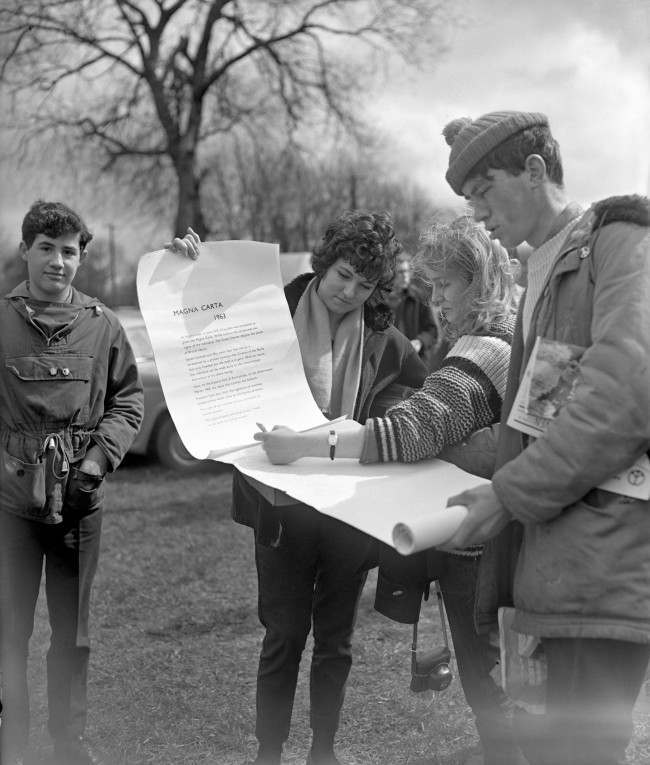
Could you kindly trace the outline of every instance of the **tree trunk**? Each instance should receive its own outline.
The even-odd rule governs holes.
[[[181,157],[176,163],[175,167],[178,180],[178,201],[175,225],[174,236],[182,236],[190,225],[203,240],[207,233],[206,223],[202,213],[200,201],[200,183],[195,170],[194,155]]]

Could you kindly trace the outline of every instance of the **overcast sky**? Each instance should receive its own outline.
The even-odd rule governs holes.
[[[467,0],[467,23],[450,34],[448,51],[429,71],[409,76],[396,72],[381,98],[370,105],[377,124],[399,141],[402,165],[439,200],[452,202],[456,199],[444,180],[449,151],[440,131],[449,120],[462,116],[477,117],[492,110],[513,109],[545,112],[562,149],[567,189],[571,197],[584,203],[613,194],[648,191],[649,169],[650,113],[648,86],[648,52],[650,48],[650,0]]]
[[[459,202],[443,180],[449,152],[440,131],[449,120],[461,116],[475,117],[492,110],[517,109],[546,112],[562,148],[568,193],[583,204],[613,194],[636,192],[648,193],[650,117],[648,89],[648,65],[650,0],[456,0],[463,9],[466,24],[449,32],[447,52],[424,72],[413,74],[396,67],[380,95],[373,94],[366,106],[366,115],[397,142],[395,169],[403,170],[429,190],[435,200],[446,205]],[[92,189],[78,190],[70,178],[51,179],[44,183],[5,172],[0,186],[0,226],[17,235],[21,217],[36,196],[67,199],[74,205],[87,198]],[[81,206],[93,225],[95,210]]]

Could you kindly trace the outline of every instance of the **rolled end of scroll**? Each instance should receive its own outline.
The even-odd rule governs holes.
[[[467,507],[460,505],[451,506],[416,519],[408,523],[397,523],[392,530],[392,542],[396,550],[403,555],[409,555],[421,550],[442,545],[452,537],[463,521],[467,513]]]
[[[392,530],[392,538],[393,544],[396,550],[403,555],[408,555],[415,552],[415,540],[411,529],[406,523],[397,523]]]

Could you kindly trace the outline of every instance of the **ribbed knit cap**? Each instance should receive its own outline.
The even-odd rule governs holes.
[[[446,141],[451,147],[448,170],[446,174],[446,179],[456,194],[462,195],[461,189],[473,167],[487,154],[504,141],[520,131],[535,126],[549,126],[548,118],[545,114],[514,111],[499,111],[486,114],[474,120],[466,117],[454,120],[446,125],[442,132]]]

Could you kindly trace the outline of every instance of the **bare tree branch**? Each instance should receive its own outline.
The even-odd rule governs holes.
[[[110,0],[100,3],[83,0],[4,0],[0,8],[0,90],[11,97],[13,122],[24,126],[24,141],[65,130],[71,140],[91,142],[104,152],[108,166],[122,166],[125,158],[166,162],[176,175],[178,190],[177,231],[189,224],[203,225],[199,192],[209,176],[204,148],[224,135],[246,134],[258,141],[264,129],[293,136],[303,125],[321,123],[359,134],[364,124],[356,111],[354,94],[374,77],[362,52],[394,52],[408,59],[420,49],[435,53],[438,28],[452,0],[258,0],[254,4],[237,0]]]

